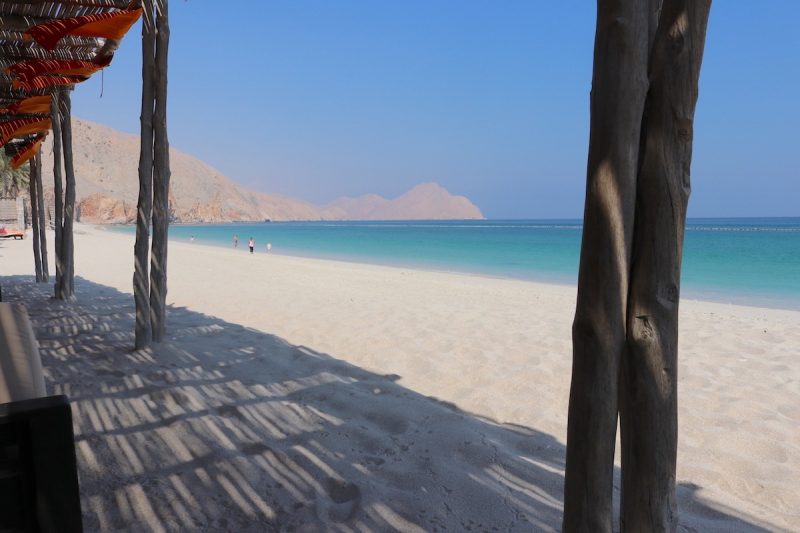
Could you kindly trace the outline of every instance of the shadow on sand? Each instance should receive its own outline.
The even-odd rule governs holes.
[[[181,308],[169,308],[169,341],[152,350],[133,352],[133,296],[77,278],[78,302],[64,303],[49,299],[51,284],[34,284],[31,277],[3,277],[4,300],[26,303],[35,326],[51,393],[67,393],[73,405],[85,529],[96,530],[361,531],[557,531],[561,520],[565,446],[550,435],[526,427],[497,424],[398,385],[399,376],[374,374],[306,347],[292,345],[278,337]],[[774,528],[702,501],[691,484],[678,487],[682,512],[699,531],[766,531]]]

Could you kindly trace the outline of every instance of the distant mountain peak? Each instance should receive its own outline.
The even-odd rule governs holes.
[[[171,175],[170,206],[176,221],[217,223],[234,221],[331,220],[464,219],[484,218],[480,210],[465,197],[452,195],[436,182],[420,183],[397,198],[389,200],[372,193],[353,198],[343,197],[323,206],[279,195],[251,191],[237,184],[213,167],[186,153],[170,148]],[[135,209],[138,193],[139,136],[120,132],[107,126],[73,118],[73,139],[78,211],[81,220],[94,223],[129,223],[135,221]],[[52,174],[52,159],[43,157],[43,173]]]
[[[435,192],[442,192],[450,194],[445,188],[436,182],[423,182],[418,184],[411,188],[408,192],[416,191]]]
[[[480,209],[463,196],[454,196],[437,182],[424,182],[416,185],[401,195],[393,199],[387,199],[373,193],[355,197],[341,197],[326,205],[328,209],[340,210],[343,218],[354,220],[381,220],[484,219]]]

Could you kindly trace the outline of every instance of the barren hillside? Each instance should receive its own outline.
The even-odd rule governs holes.
[[[373,194],[355,198],[341,198],[324,207],[282,196],[248,190],[238,185],[215,168],[181,151],[170,148],[170,162],[172,171],[170,201],[174,220],[178,222],[205,222],[212,223],[236,221],[282,220],[439,219],[483,218],[480,210],[464,197],[450,195],[444,188],[432,183],[420,185],[396,199],[388,200]],[[73,118],[73,144],[77,191],[78,217],[84,221],[98,223],[134,222],[138,190],[139,136],[117,131],[106,126]],[[49,136],[43,148],[43,172],[46,177],[52,176],[51,140]]]

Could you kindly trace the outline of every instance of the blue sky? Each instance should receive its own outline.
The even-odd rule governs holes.
[[[169,130],[172,145],[213,165],[234,180],[252,188],[324,203],[344,194],[352,196],[373,192],[392,198],[422,181],[437,181],[452,192],[470,197],[489,218],[580,217],[583,209],[595,2],[570,0],[560,2],[452,0],[356,1],[336,0],[233,0],[223,3],[204,0],[170,1],[171,19]],[[795,26],[800,17],[800,3],[795,0],[717,0],[712,7],[696,118],[690,216],[800,216],[800,35]],[[75,115],[130,132],[138,132],[141,81],[140,31],[137,25],[123,43],[110,69],[77,88],[73,100]]]

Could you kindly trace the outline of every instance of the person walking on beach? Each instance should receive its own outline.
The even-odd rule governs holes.
[[[238,235],[234,235],[233,238],[233,240],[234,248],[238,248],[239,239]]]
[[[272,247],[271,242],[268,242],[266,246],[266,251],[269,252],[270,252]]]
[[[255,242],[253,238],[254,237],[250,237],[248,244],[250,252],[252,255],[254,252]]]

